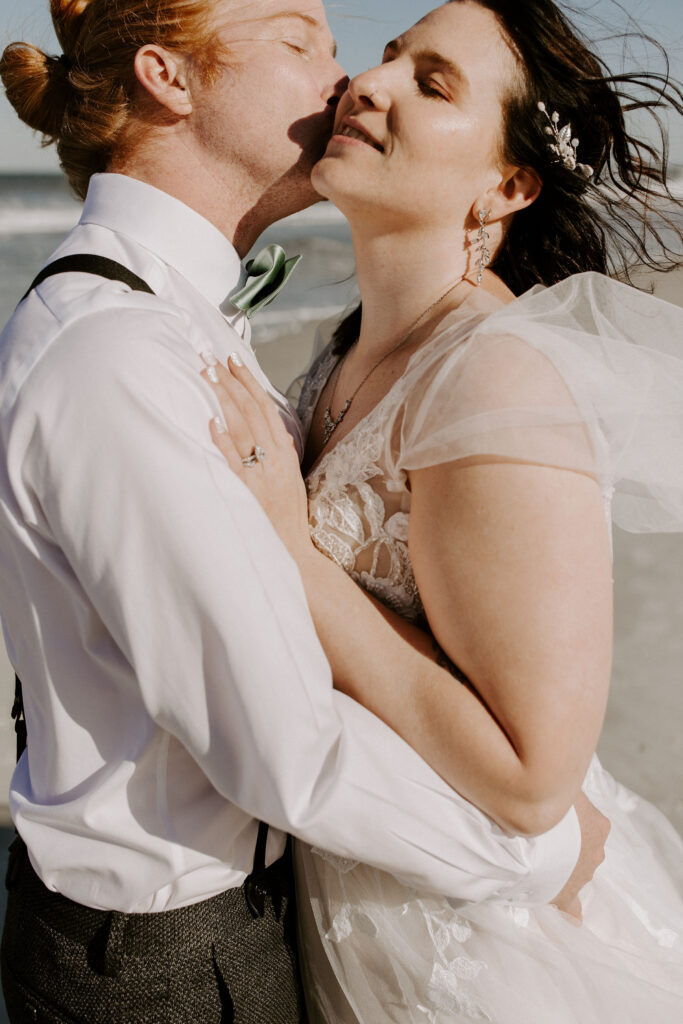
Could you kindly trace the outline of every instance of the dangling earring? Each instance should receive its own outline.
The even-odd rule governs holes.
[[[477,273],[477,287],[482,283],[484,270],[491,262],[491,255],[487,245],[490,236],[486,230],[486,225],[491,212],[490,208],[487,210],[480,210],[478,216],[480,225],[477,237],[479,258],[477,261],[478,272]]]

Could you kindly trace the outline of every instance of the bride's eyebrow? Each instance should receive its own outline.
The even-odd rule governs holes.
[[[453,80],[460,91],[469,90],[470,85],[469,80],[461,68],[452,62],[452,61],[436,51],[430,50],[417,51],[414,55],[414,60],[416,64],[425,65],[429,65],[430,69],[436,70],[441,72]]]
[[[434,70],[440,71],[452,79],[457,87],[461,90],[468,90],[470,85],[469,81],[463,70],[445,56],[433,50],[419,50],[412,54],[415,64],[428,65]],[[384,54],[391,53],[398,56],[405,50],[405,42],[400,36],[386,44]]]

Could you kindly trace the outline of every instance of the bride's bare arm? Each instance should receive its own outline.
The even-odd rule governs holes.
[[[559,469],[480,458],[443,465],[410,473],[412,493],[409,544],[414,573],[431,627],[440,645],[471,681],[496,718],[513,754],[511,779],[516,793],[532,806],[566,808],[585,774],[602,726],[611,669],[612,635],[612,571],[609,539],[599,487],[589,476]],[[425,688],[417,705],[440,763],[447,765],[452,756],[448,731],[458,712]],[[407,724],[394,721],[392,725],[405,734]],[[509,785],[501,769],[499,784]]]
[[[314,548],[307,529],[305,497],[292,446],[271,404],[243,368],[234,368],[216,389],[229,430],[213,434],[219,448],[262,504],[299,566],[318,633],[332,667],[336,686],[365,705],[405,738],[454,788],[507,829],[528,835],[544,831],[561,819],[575,799],[597,739],[606,699],[611,643],[611,573],[607,538],[597,485],[587,476],[537,467],[502,464],[452,464],[411,474],[412,499],[410,537],[411,558],[430,623],[443,650],[471,678],[480,698],[439,665],[431,637],[374,601],[339,568]],[[257,440],[267,449],[266,461],[254,468],[243,468],[240,456],[250,452]],[[239,391],[239,382],[249,390],[252,401]]]
[[[441,648],[471,681],[482,701],[434,662],[432,639],[371,599],[335,565],[311,547],[302,547],[297,558],[320,639],[333,667],[335,685],[372,710],[413,746],[453,787],[507,828],[522,833],[539,833],[557,822],[574,802],[596,746],[605,710],[611,664],[611,563],[601,498],[596,484],[589,477],[558,470],[498,463],[483,465],[452,464],[411,474],[410,554],[429,624]]]

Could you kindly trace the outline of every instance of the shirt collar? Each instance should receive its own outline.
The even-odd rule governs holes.
[[[211,222],[179,200],[149,184],[121,174],[103,173],[92,176],[80,223],[103,226],[130,238],[179,272],[213,305],[218,306],[244,281],[246,274],[234,246]]]

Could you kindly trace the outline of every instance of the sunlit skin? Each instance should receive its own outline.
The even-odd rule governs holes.
[[[454,291],[449,302],[457,306],[476,280],[475,244],[479,210],[488,210],[492,249],[499,243],[511,215],[534,200],[542,184],[532,172],[506,164],[501,158],[501,100],[520,77],[516,60],[493,15],[477,5],[456,3],[439,7],[387,46],[382,64],[354,78],[338,107],[333,139],[311,177],[315,188],[344,211],[351,225],[364,313],[360,340],[344,366],[339,391],[350,393],[381,351],[388,351],[401,330],[407,330],[418,313],[457,279],[467,274],[469,282]],[[489,274],[484,286],[506,301],[514,298],[498,279]],[[342,134],[351,127],[369,134],[380,147]],[[373,401],[367,392],[364,396],[365,412]]]
[[[431,630],[443,650],[473,681],[477,696],[436,664],[431,638],[374,601],[311,544],[304,493],[291,443],[245,369],[232,365],[216,387],[228,431],[211,430],[222,452],[264,507],[299,566],[318,633],[333,669],[335,686],[367,706],[407,740],[456,789],[508,830],[531,834],[549,829],[574,803],[585,825],[583,855],[559,902],[564,909],[579,915],[578,892],[599,863],[606,824],[579,793],[601,728],[610,677],[612,638],[612,575],[609,538],[598,483],[589,475],[491,457],[472,458],[408,473],[411,498],[409,553]],[[338,108],[335,135],[313,174],[314,186],[343,209],[352,227],[363,310],[361,336],[342,363],[332,416],[380,357],[399,341],[415,318],[454,281],[466,276],[409,342],[372,374],[325,450],[328,454],[386,393],[439,318],[473,292],[475,279],[471,246],[479,209],[489,209],[493,249],[513,214],[535,200],[542,185],[534,173],[501,161],[502,100],[519,73],[494,15],[473,3],[454,3],[437,9],[389,46],[382,65],[353,79]],[[557,377],[519,340],[509,339],[482,368],[489,382],[514,401],[525,394],[527,365],[551,402],[557,399]],[[307,455],[309,466],[321,453],[323,411],[332,397],[329,383],[315,411]],[[239,460],[257,442],[270,449],[266,463],[246,471]],[[481,286],[506,302],[514,297],[489,270]],[[339,137],[349,126],[369,138]]]
[[[134,135],[135,145],[113,159],[111,169],[143,179],[187,203],[210,220],[245,254],[259,235],[272,222],[307,206],[318,199],[310,183],[311,168],[323,152],[332,128],[337,102],[348,81],[335,56],[336,48],[320,0],[252,0],[248,3],[216,4],[216,36],[226,51],[210,81],[205,81],[192,62],[159,46],[145,46],[136,55],[135,70],[145,100],[142,130]]]
[[[347,216],[362,210],[371,221],[381,221],[383,229],[403,233],[408,223],[431,233],[442,228],[452,242],[455,228],[459,234],[478,196],[498,186],[504,169],[499,158],[500,106],[502,95],[517,72],[516,62],[492,15],[477,6],[457,4],[438,9],[386,46],[382,64],[353,78],[338,108],[334,135],[323,158],[314,170],[312,180],[319,193],[333,199]],[[351,123],[382,146],[342,134]],[[447,23],[459,21],[458,33],[449,33],[447,51],[443,44]]]

